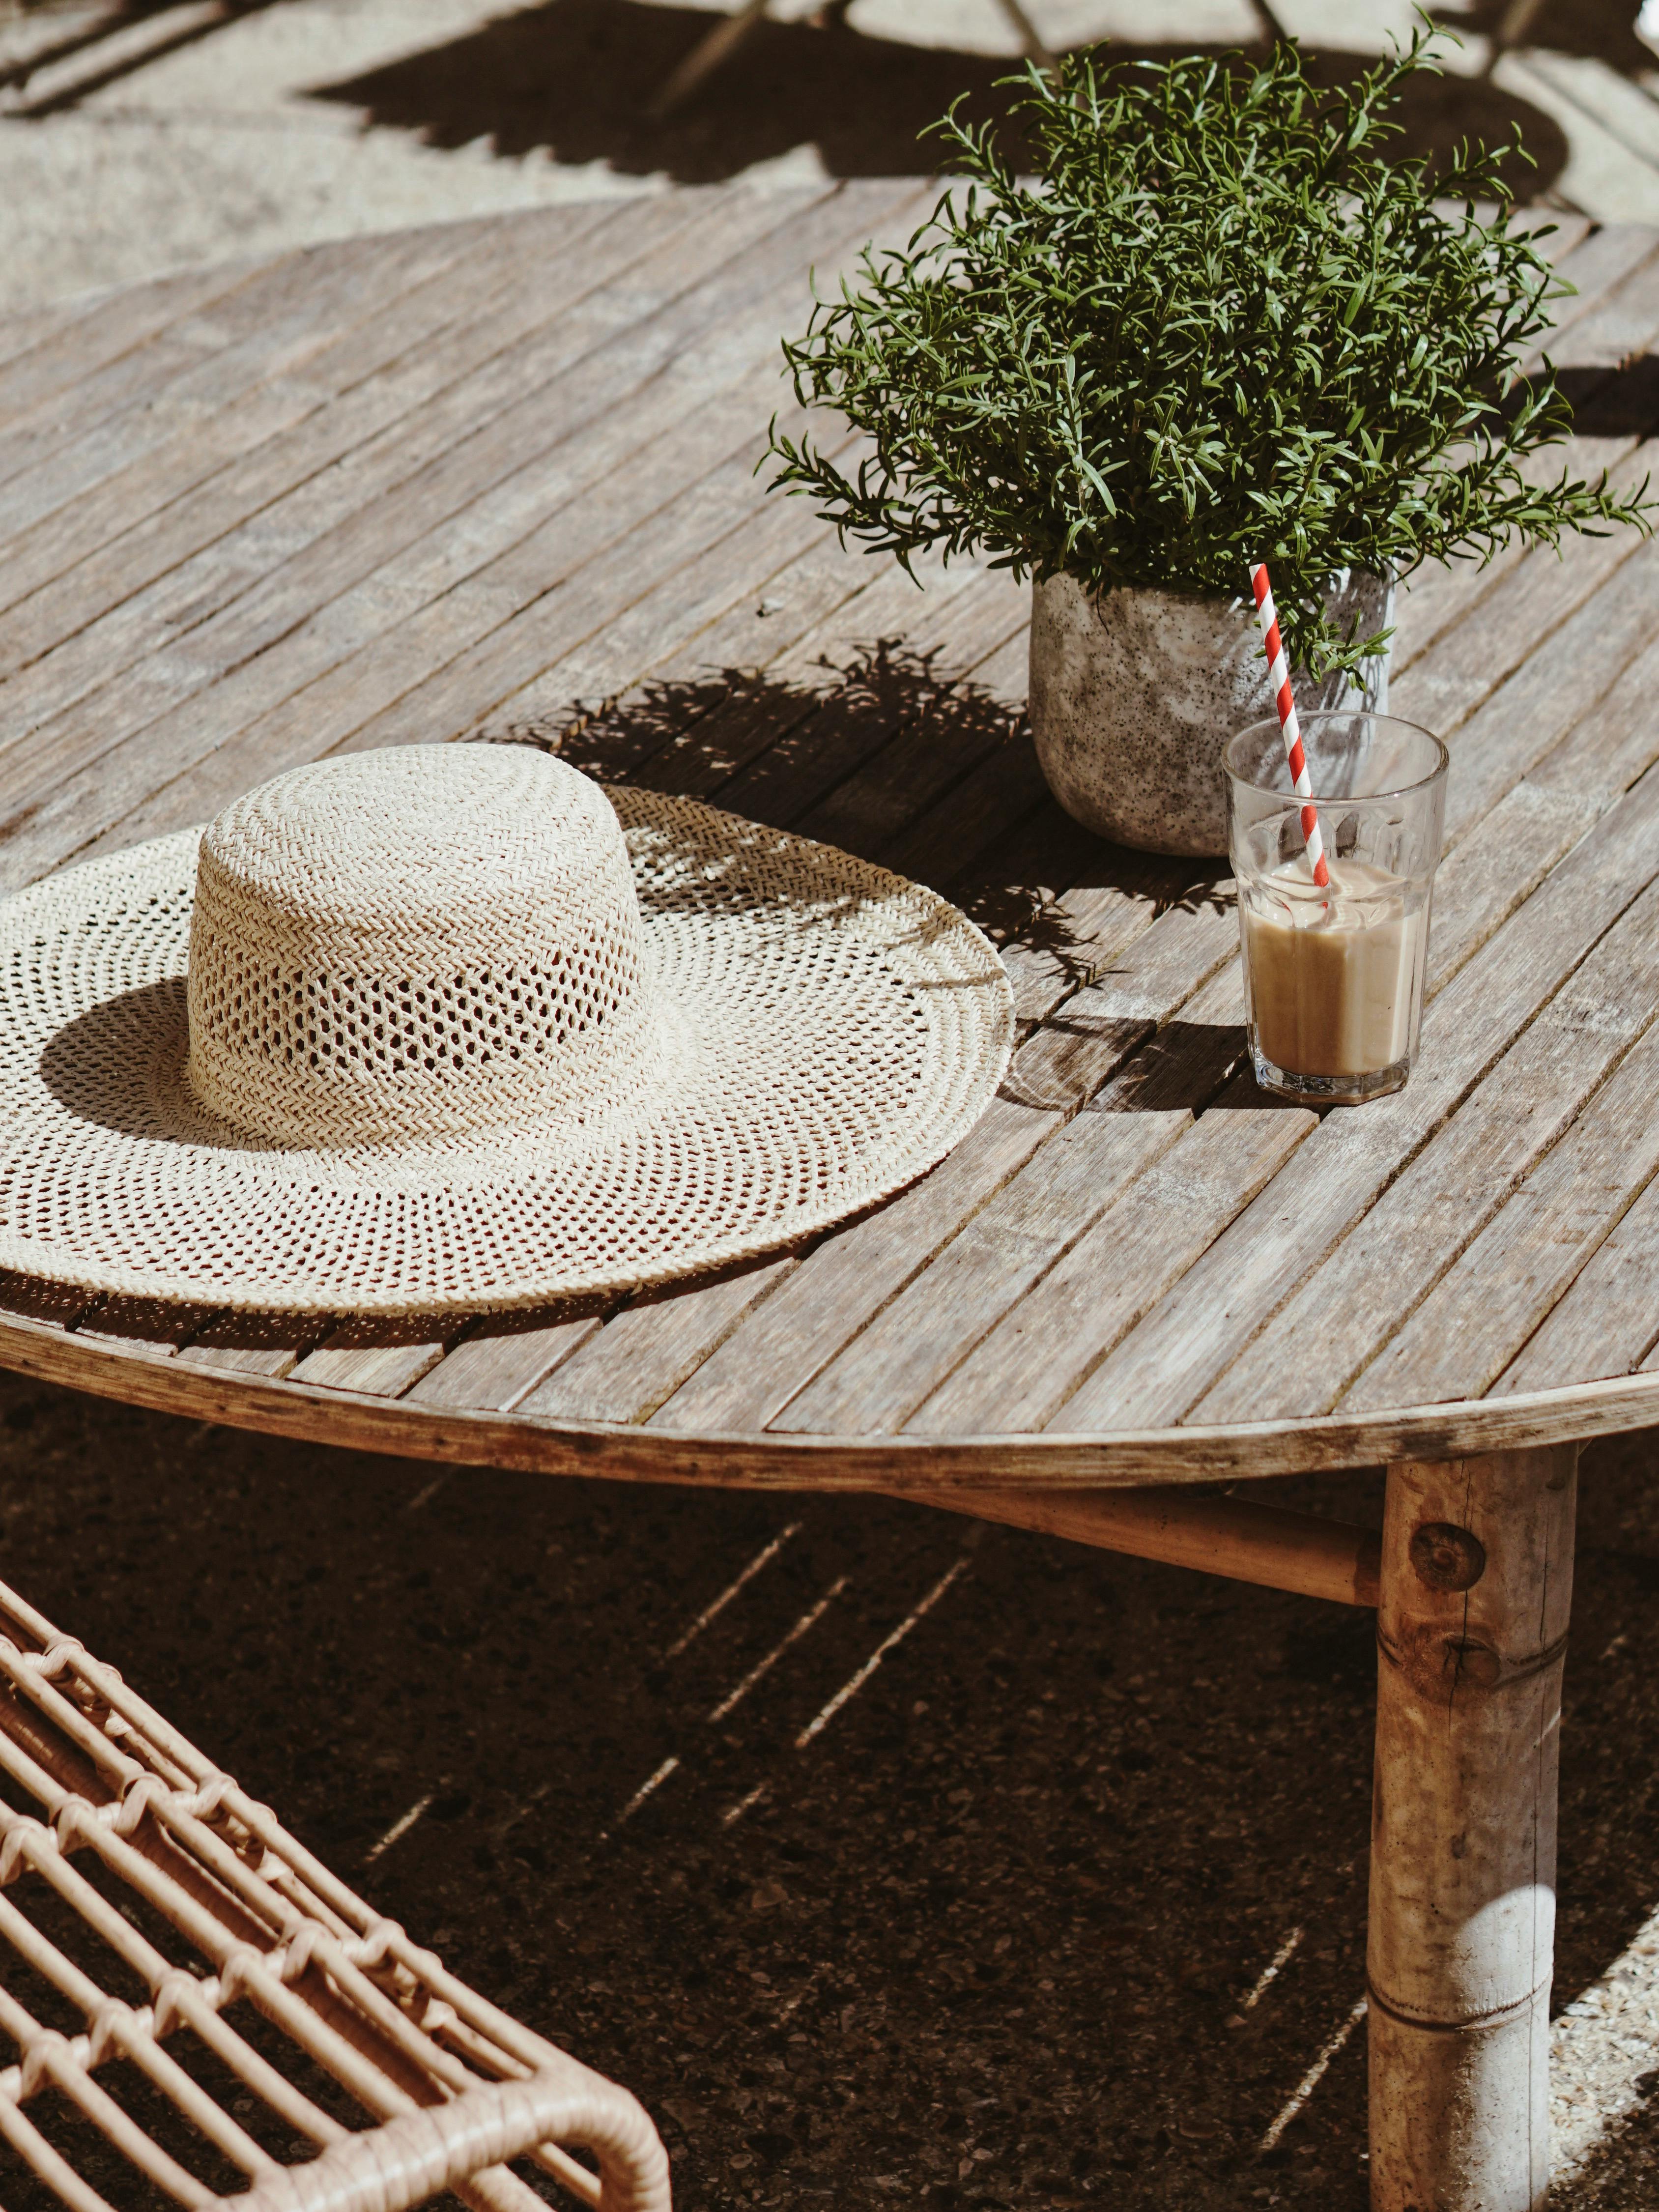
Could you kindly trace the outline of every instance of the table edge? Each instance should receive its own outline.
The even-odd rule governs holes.
[[[923,1493],[968,1487],[1085,1488],[1260,1479],[1417,1459],[1440,1460],[1599,1437],[1659,1424],[1659,1373],[1632,1375],[1510,1396],[1284,1420],[1109,1432],[941,1437],[906,1433],[853,1437],[771,1432],[701,1433],[629,1424],[573,1423],[519,1412],[455,1411],[302,1382],[235,1376],[162,1346],[118,1347],[88,1341],[47,1322],[0,1317],[0,1369],[154,1410],[298,1440],[450,1463],[646,1483],[782,1490],[846,1490]]]

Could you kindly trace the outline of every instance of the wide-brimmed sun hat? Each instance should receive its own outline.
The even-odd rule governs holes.
[[[238,800],[211,823],[70,869],[0,904],[0,1267],[100,1291],[254,1310],[396,1314],[497,1310],[649,1285],[793,1244],[900,1188],[944,1157],[982,1113],[1006,1069],[1013,1031],[1010,992],[993,946],[938,895],[838,851],[678,798],[600,786],[532,748],[477,744],[392,748],[296,769]]]

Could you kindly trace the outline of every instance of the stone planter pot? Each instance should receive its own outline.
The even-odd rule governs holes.
[[[1030,653],[1030,718],[1040,763],[1056,799],[1083,825],[1121,845],[1175,855],[1222,856],[1227,850],[1221,750],[1238,729],[1275,712],[1250,599],[1127,586],[1092,599],[1064,573],[1034,588]],[[1304,677],[1292,677],[1302,713],[1355,706],[1387,710],[1388,659],[1366,663],[1364,686],[1339,673],[1316,686]],[[1393,623],[1394,586],[1376,575],[1341,574],[1327,595],[1327,606],[1342,628],[1358,612],[1366,635]]]

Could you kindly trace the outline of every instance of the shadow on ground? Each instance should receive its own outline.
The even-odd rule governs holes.
[[[827,8],[822,23],[762,21],[739,51],[679,110],[664,120],[649,114],[651,100],[714,20],[705,9],[641,4],[641,0],[548,0],[349,80],[312,87],[311,95],[362,108],[368,122],[414,131],[432,145],[455,149],[485,140],[504,156],[544,149],[564,165],[603,161],[623,174],[663,173],[683,184],[722,180],[803,146],[813,146],[832,176],[927,174],[938,162],[937,141],[918,136],[962,94],[969,115],[985,121],[1007,113],[1009,59],[866,36]],[[1524,198],[1548,189],[1567,154],[1559,128],[1540,111],[1480,79],[1418,80],[1402,111],[1401,153],[1445,157],[1458,141],[1474,136],[1497,144],[1518,124],[1536,169],[1517,167],[1515,181]],[[1333,82],[1369,65],[1365,57],[1336,53],[1313,57],[1315,75]],[[1179,48],[1114,47],[1124,61],[1166,58]]]
[[[0,1376],[6,1575],[69,1631],[113,1661],[212,1753],[416,1936],[435,1940],[460,1972],[644,2095],[672,2147],[684,2207],[897,2204],[1255,2212],[1258,2203],[1358,2212],[1363,2204],[1363,2034],[1346,2042],[1274,2150],[1256,2148],[1361,1990],[1373,1658],[1368,1616],[1091,1553],[893,1502],[653,1492],[373,1459],[178,1422]],[[1580,1613],[1593,1631],[1571,1674],[1561,1998],[1606,1966],[1659,1896],[1651,1779],[1659,1765],[1659,1507],[1634,1446],[1590,1455]],[[805,1735],[882,1641],[961,1563],[933,1607],[817,1734]],[[743,1698],[731,1692],[828,1589],[847,1582],[820,1620]],[[771,1562],[688,1644],[686,1631],[764,1545],[793,1529]],[[1374,1514],[1376,1485],[1363,1476],[1322,1486],[1321,1502]],[[1243,2027],[1240,2002],[1297,1929],[1304,1932]],[[1595,2198],[1604,2210],[1651,2201],[1622,2191],[1617,2159]],[[1631,2192],[1646,2188],[1641,2121],[1626,2139]],[[377,1842],[417,1804],[421,1817],[371,1862]]]

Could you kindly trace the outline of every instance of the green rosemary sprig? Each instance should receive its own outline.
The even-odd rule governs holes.
[[[1137,584],[1200,592],[1243,592],[1249,561],[1267,559],[1291,660],[1317,675],[1381,651],[1387,635],[1338,635],[1322,613],[1321,586],[1342,568],[1401,574],[1455,553],[1487,558],[1514,538],[1555,544],[1564,532],[1646,522],[1650,501],[1561,475],[1540,486],[1521,464],[1569,430],[1571,414],[1549,363],[1522,372],[1563,293],[1533,234],[1516,234],[1499,150],[1462,147],[1446,168],[1385,158],[1389,111],[1413,73],[1438,67],[1424,32],[1347,86],[1320,93],[1288,45],[1258,68],[1237,57],[1108,67],[1098,53],[1067,57],[1056,82],[1031,69],[1018,107],[1036,161],[1035,185],[1018,178],[992,131],[950,114],[936,126],[961,177],[903,250],[863,255],[859,282],[817,303],[805,337],[784,347],[801,402],[835,409],[866,435],[866,453],[848,476],[806,437],[772,436],[775,486],[811,496],[843,535],[908,562],[920,550],[981,551],[1019,577],[1070,571],[1091,591]]]

